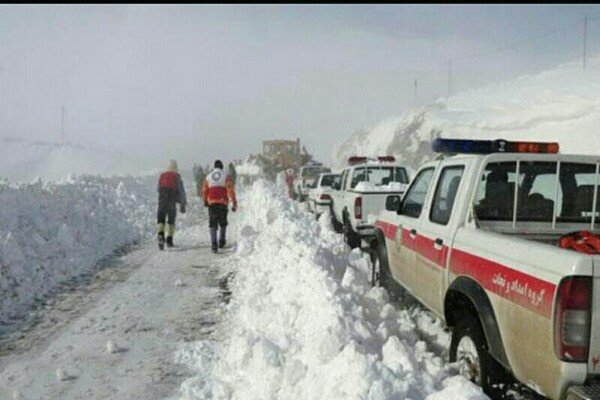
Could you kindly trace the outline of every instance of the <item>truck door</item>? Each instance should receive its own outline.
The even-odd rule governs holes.
[[[456,228],[456,212],[453,213],[453,209],[459,209],[456,200],[466,165],[455,162],[446,162],[438,171],[431,200],[421,219],[422,223],[415,242],[416,250],[415,288],[422,302],[441,315],[443,311],[443,297],[446,273],[447,259],[452,240],[453,234]]]
[[[418,234],[419,224],[419,220],[426,201],[430,186],[431,181],[435,170],[435,166],[422,168],[414,179],[403,200],[399,212],[399,224],[396,231],[396,237],[392,246],[388,247],[388,252],[390,256],[390,267],[393,277],[400,282],[412,292],[415,284],[416,240]]]

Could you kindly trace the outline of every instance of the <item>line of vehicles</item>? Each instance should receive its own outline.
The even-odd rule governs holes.
[[[402,287],[441,318],[451,330],[450,361],[459,361],[462,374],[483,387],[487,394],[497,398],[500,388],[516,379],[551,399],[600,399],[600,256],[561,247],[565,237],[584,230],[594,237],[599,233],[600,207],[598,188],[600,180],[600,157],[559,154],[558,143],[490,141],[436,139],[432,145],[441,157],[420,167],[411,180],[406,168],[390,157],[372,159],[353,157],[341,172],[321,171],[306,194],[308,209],[319,216],[329,210],[336,230],[343,233],[348,244],[370,252],[373,260],[372,282],[387,289],[393,295]]]

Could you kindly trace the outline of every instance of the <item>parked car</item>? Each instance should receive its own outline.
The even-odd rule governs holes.
[[[559,144],[448,140],[437,139],[433,149],[453,153],[467,152],[476,154],[458,155],[427,163],[420,168],[400,204],[391,197],[376,223],[375,239],[372,243],[374,264],[372,280],[394,292],[400,285],[440,317],[452,330],[449,361],[460,361],[462,374],[492,393],[496,384],[511,376],[553,399],[572,399],[597,398],[600,391],[600,257],[559,247],[560,238],[575,231],[590,230],[597,234],[600,215],[598,196],[600,158],[595,156],[557,154]]]
[[[323,213],[331,209],[331,199],[332,185],[339,183],[340,173],[324,173],[318,176],[315,187],[310,189],[308,193],[308,200],[307,204],[310,212],[314,213],[317,218]]]
[[[395,163],[395,159],[389,156],[370,159],[364,157],[350,157],[348,166],[342,171],[339,184],[335,185],[331,195],[332,199],[332,219],[337,230],[343,232],[347,242],[352,248],[360,246],[362,235],[372,233],[376,217],[385,207],[386,198],[391,195],[395,196],[399,202],[409,181],[409,176],[404,166]]]
[[[313,163],[308,165],[302,166],[299,170],[297,175],[294,181],[294,186],[296,193],[297,199],[301,202],[305,201],[308,197],[308,191],[315,186],[316,180],[321,173],[330,173],[331,169],[320,164]]]

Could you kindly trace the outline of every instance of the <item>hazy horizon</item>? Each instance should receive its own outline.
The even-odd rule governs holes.
[[[96,5],[28,6],[0,6],[0,136],[60,142],[61,106],[66,108],[66,141],[143,157],[145,168],[175,157],[182,165],[240,158],[261,150],[262,139],[299,139],[318,159],[329,162],[332,147],[356,131],[403,112],[416,105],[425,104],[446,93],[446,60],[537,37],[539,32],[574,22],[586,15],[600,15],[599,6],[533,5],[529,6],[443,5],[390,5],[368,6],[319,5],[286,6],[264,5]],[[580,49],[570,45],[580,33],[574,28],[561,46],[542,45],[532,50],[515,52],[458,66],[455,74],[456,90],[506,78],[520,71],[527,71],[581,54]],[[418,97],[414,98],[414,79],[420,77]]]

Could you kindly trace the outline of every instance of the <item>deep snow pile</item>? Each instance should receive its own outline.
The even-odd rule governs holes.
[[[358,250],[350,252],[340,236],[332,230],[326,217],[317,222],[286,197],[283,185],[276,187],[259,179],[247,193],[243,206],[244,221],[240,229],[237,253],[232,266],[236,274],[227,322],[223,328],[225,339],[217,345],[213,342],[200,342],[185,348],[177,356],[178,360],[195,369],[198,374],[182,384],[182,399],[295,399],[345,399],[438,399],[450,396],[455,399],[484,399],[481,389],[455,374],[455,367],[446,363],[442,355],[431,350],[421,336],[428,335],[432,343],[447,345],[447,336],[438,320],[427,318],[426,313],[399,310],[389,303],[387,294],[382,288],[372,288],[368,282],[369,258]]]
[[[59,284],[88,270],[100,260],[121,247],[148,235],[154,228],[154,215],[156,204],[156,177],[117,177],[105,178],[90,176],[72,177],[61,183],[10,184],[6,182],[0,183],[0,299],[0,322],[5,322],[34,301],[50,291]]]
[[[572,62],[542,73],[525,76],[498,84],[459,93],[448,98],[441,98],[432,104],[410,110],[402,116],[387,119],[372,127],[355,133],[344,143],[335,149],[334,162],[335,166],[344,166],[348,157],[355,155],[371,156],[392,154],[409,166],[416,168],[423,162],[432,158],[430,141],[436,137],[483,139],[532,140],[559,141],[562,153],[600,154],[600,136],[595,133],[600,122],[600,57],[590,59],[590,65],[583,72],[580,62]]]

